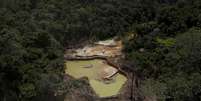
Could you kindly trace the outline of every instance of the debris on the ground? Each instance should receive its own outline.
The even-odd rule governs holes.
[[[85,46],[85,47],[81,49],[77,49],[73,51],[75,52],[70,55],[81,57],[88,57],[97,56],[110,57],[114,57],[119,56],[123,53],[121,53],[122,47],[122,42],[120,41],[115,41],[112,39],[113,40],[102,41],[96,42],[94,45],[90,46]]]

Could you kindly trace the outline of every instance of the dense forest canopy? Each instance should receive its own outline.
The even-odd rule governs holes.
[[[201,16],[201,0],[1,0],[0,3],[0,100],[5,101],[30,101],[40,95],[44,95],[51,91],[53,92],[62,88],[64,69],[64,49],[87,40],[98,40],[110,38],[116,36],[122,38],[124,45],[124,51],[126,55],[126,61],[136,66],[132,67],[142,81],[141,86],[142,93],[149,96],[156,95],[158,100],[175,101],[199,101],[201,98]],[[69,80],[69,85],[73,84]],[[152,89],[150,91],[150,85]]]

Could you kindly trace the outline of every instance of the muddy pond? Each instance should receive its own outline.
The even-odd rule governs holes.
[[[89,81],[90,86],[91,86],[96,94],[100,97],[108,97],[118,95],[122,87],[125,83],[127,80],[127,78],[122,74],[117,71],[119,70],[109,65],[105,60],[99,59],[94,59],[92,60],[67,60],[65,64],[66,64],[66,68],[67,67],[65,72],[69,75],[75,78],[75,79],[79,79],[83,77],[87,77]]]

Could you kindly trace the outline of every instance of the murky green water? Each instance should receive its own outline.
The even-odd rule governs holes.
[[[118,94],[120,90],[123,85],[127,80],[127,78],[123,75],[119,73],[116,74],[112,79],[108,81],[103,81],[105,80],[100,79],[100,71],[103,67],[108,66],[110,66],[104,63],[103,64],[104,60],[96,59],[92,60],[82,60],[70,61],[66,61],[66,67],[67,65],[66,73],[72,76],[77,79],[81,78],[82,77],[88,77],[89,81],[90,84],[93,89],[99,97],[107,97],[111,96],[116,95]],[[109,83],[106,83],[107,82]]]

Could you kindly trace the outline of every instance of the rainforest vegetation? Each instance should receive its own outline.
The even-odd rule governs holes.
[[[131,64],[136,76],[140,79],[139,85],[140,95],[147,96],[153,96],[160,101],[201,101],[201,0],[0,0],[0,101],[38,101],[44,96],[53,92],[62,90],[67,94],[72,89],[80,87],[85,82],[71,80],[66,82],[63,81],[64,69],[64,48],[71,48],[88,40],[93,41],[111,38],[117,36],[123,40],[125,57],[127,63]]]

